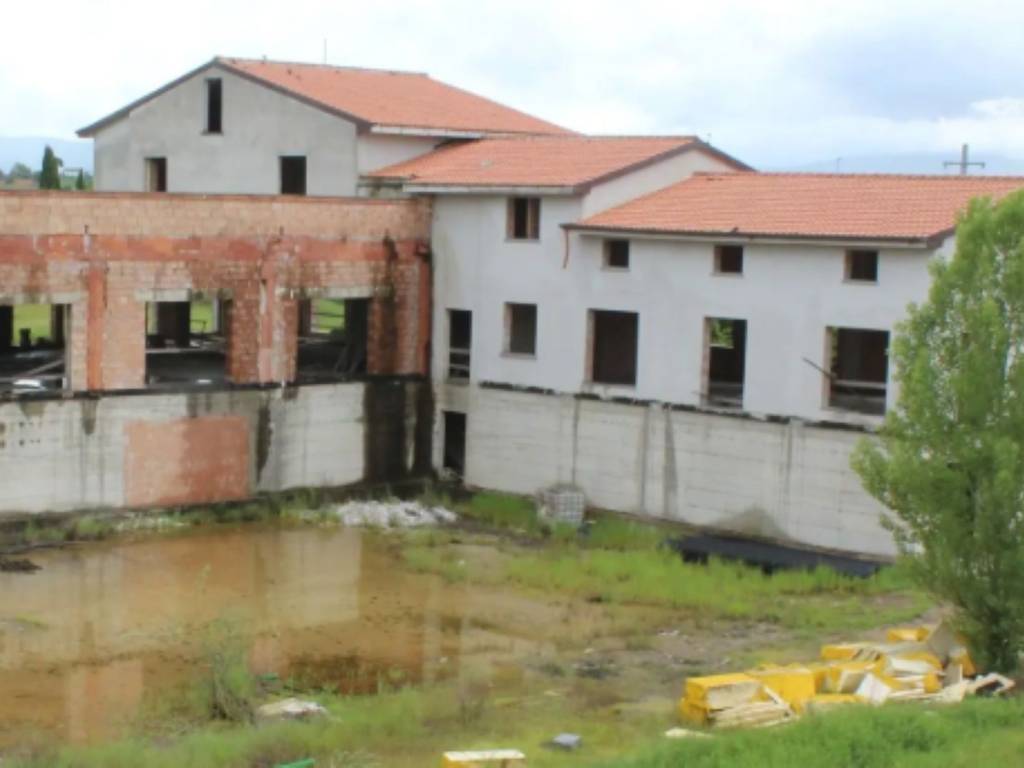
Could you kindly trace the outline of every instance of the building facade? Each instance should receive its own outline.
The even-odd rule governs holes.
[[[94,138],[95,189],[99,191],[166,192],[217,194],[305,194],[319,196],[355,196],[360,174],[427,153],[446,142],[463,141],[497,133],[565,133],[562,128],[429,78],[425,74],[223,58],[219,57],[79,131],[80,136]]]
[[[428,464],[457,473],[469,486],[528,494],[562,482],[580,487],[592,506],[728,531],[875,555],[895,553],[880,507],[850,468],[851,450],[875,429],[899,396],[887,349],[908,304],[927,297],[929,263],[954,252],[956,218],[974,196],[1001,196],[1024,186],[1023,179],[759,173],[694,137],[585,137],[418,74],[217,58],[80,132],[95,139],[97,190],[276,196],[263,199],[176,197],[189,212],[174,219],[175,195],[106,197],[88,217],[55,202],[12,198],[0,210],[0,272],[9,276],[0,304],[41,299],[56,305],[50,326],[68,351],[44,364],[73,396],[33,423],[18,404],[0,404],[0,428],[40,430],[38,438],[0,439],[0,465],[14,470],[26,462],[26,446],[73,436],[54,457],[86,467],[53,493],[0,501],[0,510],[164,503],[183,476],[194,500],[232,499],[259,490],[399,477]],[[165,468],[140,400],[116,400],[138,389],[161,398],[179,450]],[[203,390],[201,402],[162,366],[164,344],[195,359],[187,388]],[[206,462],[189,460],[188,444],[235,433],[237,446]],[[398,197],[362,211],[357,201],[325,200],[306,210],[282,195]],[[191,302],[212,297],[213,334],[193,334]],[[163,219],[125,237],[118,217],[142,214],[150,206]],[[321,300],[344,301],[344,327],[332,327]],[[232,433],[195,420],[239,416]],[[0,339],[12,338],[11,313],[0,305]],[[104,391],[100,419],[84,395]],[[214,379],[204,354],[221,344]],[[131,478],[157,478],[140,489]]]

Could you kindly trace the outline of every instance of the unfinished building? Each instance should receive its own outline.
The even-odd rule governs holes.
[[[0,484],[0,511],[9,512],[57,511],[80,508],[199,503],[249,497],[258,491],[313,485],[342,485],[365,479],[398,479],[415,465],[429,467],[430,399],[426,383],[430,312],[429,204],[423,201],[186,196],[21,192],[0,195],[0,476],[19,480]]]

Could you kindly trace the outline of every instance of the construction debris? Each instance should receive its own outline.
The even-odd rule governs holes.
[[[555,748],[567,751],[573,751],[579,748],[582,743],[582,736],[570,733],[560,733],[551,740],[550,745]]]
[[[688,678],[679,707],[683,720],[700,726],[727,727],[775,725],[808,712],[821,712],[837,706],[856,703],[880,705],[888,701],[921,701],[937,703],[957,703],[970,695],[1001,695],[1015,686],[1013,681],[996,673],[980,676],[963,640],[946,622],[934,627],[908,627],[889,630],[885,642],[862,642],[824,645],[821,650],[822,661],[806,665],[766,666],[740,673]]]
[[[500,749],[498,750],[470,751],[453,751],[444,753],[442,761],[442,768],[508,768],[525,764],[525,756],[521,751],[510,749]]]
[[[415,501],[390,500],[392,501],[352,501],[334,506],[331,512],[346,526],[362,526],[384,528],[408,528],[449,524],[456,521],[458,515],[443,507],[427,507]]]
[[[326,715],[328,711],[316,702],[302,700],[295,698],[288,698],[283,700],[262,705],[256,710],[257,720],[303,720]]]

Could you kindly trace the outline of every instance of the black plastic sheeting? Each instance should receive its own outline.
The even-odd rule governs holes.
[[[781,569],[796,569],[811,570],[822,566],[850,576],[865,578],[874,575],[886,563],[868,558],[808,549],[760,540],[718,535],[697,535],[669,541],[669,546],[681,554],[685,562],[706,563],[710,557],[739,561],[761,568],[766,574]]]

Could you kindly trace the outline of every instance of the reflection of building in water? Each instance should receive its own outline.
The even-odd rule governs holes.
[[[119,733],[126,721],[133,716],[142,700],[144,688],[144,664],[140,658],[114,661],[98,667],[90,666],[76,667],[65,677],[66,737],[73,742],[80,742],[103,735],[110,736]]]

